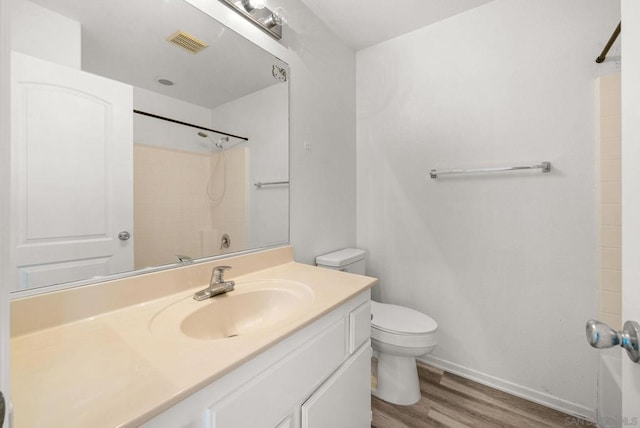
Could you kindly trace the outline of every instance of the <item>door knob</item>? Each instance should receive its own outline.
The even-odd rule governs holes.
[[[626,321],[623,327],[623,330],[618,332],[606,324],[595,320],[589,320],[586,324],[586,334],[588,342],[592,347],[600,349],[609,348],[619,345],[625,349],[630,359],[636,363],[640,361],[640,349],[639,345],[640,331],[640,324],[634,321]]]
[[[131,236],[129,232],[127,231],[123,231],[118,234],[118,238],[123,241],[129,240]]]
[[[4,396],[3,395],[1,391],[0,393],[0,428],[3,426],[5,417],[6,409]]]

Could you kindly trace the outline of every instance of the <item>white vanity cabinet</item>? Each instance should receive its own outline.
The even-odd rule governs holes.
[[[370,291],[366,290],[279,343],[261,353],[146,423],[145,427],[235,428],[348,428],[369,427],[371,419],[370,382]]]
[[[371,352],[367,341],[367,346],[363,346],[338,369],[301,407],[301,428],[346,428],[371,426],[370,372]]]

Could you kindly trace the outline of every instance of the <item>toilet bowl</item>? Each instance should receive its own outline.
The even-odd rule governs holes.
[[[429,353],[436,347],[437,324],[433,319],[418,311],[405,307],[371,301],[371,334],[372,348],[378,353],[377,387],[371,391],[373,395],[385,401],[396,404],[407,405],[416,403],[421,398],[416,362],[415,358]],[[316,266],[359,274],[365,274],[365,251],[357,249],[348,248],[316,257]]]
[[[372,317],[371,324],[371,333],[372,347],[378,353],[377,386],[372,392],[374,396],[391,403],[403,405],[410,405],[418,402],[421,396],[415,358],[430,353],[436,346],[437,323],[432,319],[423,313],[401,306],[380,303],[372,301],[371,306]]]

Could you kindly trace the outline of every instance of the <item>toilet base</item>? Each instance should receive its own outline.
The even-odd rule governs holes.
[[[421,397],[418,375],[415,357],[409,357],[386,354],[382,352],[378,353],[377,384],[377,388],[372,391],[372,395],[390,403],[401,405],[412,405],[419,401]]]

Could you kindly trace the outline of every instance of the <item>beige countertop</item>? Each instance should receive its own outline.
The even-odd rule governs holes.
[[[251,287],[251,281],[264,279],[298,281],[313,290],[314,297],[309,308],[268,329],[223,340],[200,340],[169,333],[165,335],[150,328],[154,316],[177,301],[187,299],[203,285],[69,322],[55,324],[41,329],[17,329],[11,341],[11,393],[14,406],[14,420],[16,428],[37,427],[97,427],[138,426],[239,366],[373,285],[376,279],[314,267],[289,261],[279,265],[238,276],[227,275],[237,283],[236,288]],[[15,319],[26,316],[18,313]]]

